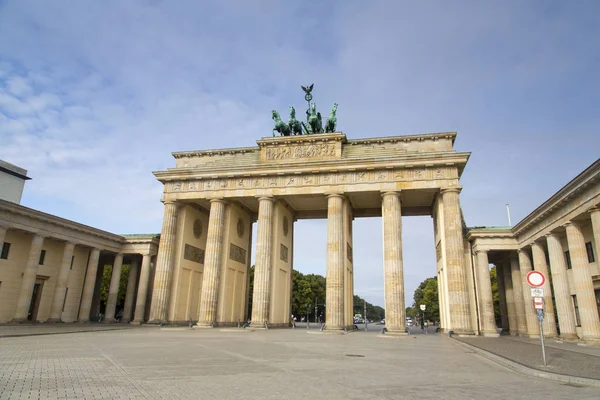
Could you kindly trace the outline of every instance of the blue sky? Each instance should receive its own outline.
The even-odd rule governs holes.
[[[22,204],[115,233],[159,232],[162,218],[161,186],[150,172],[174,166],[171,151],[254,145],[257,138],[271,135],[270,110],[304,105],[299,86],[315,82],[315,103],[325,106],[338,102],[338,128],[352,138],[457,131],[456,150],[473,152],[462,179],[462,205],[468,225],[506,225],[505,203],[510,203],[514,224],[598,158],[600,116],[600,4],[596,1],[432,1],[422,2],[386,1],[175,1],[0,1],[0,158],[27,169],[33,180],[27,183]],[[355,229],[355,292],[370,301],[383,305],[381,219],[357,219]],[[420,280],[435,275],[432,220],[427,216],[403,219],[406,296],[409,301]],[[302,272],[325,273],[325,221],[300,221],[296,227],[295,267]]]

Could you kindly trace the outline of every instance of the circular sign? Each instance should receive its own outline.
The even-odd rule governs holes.
[[[245,228],[245,226],[243,220],[240,218],[239,217],[237,224],[237,231],[238,237],[242,238],[244,234]]]
[[[544,275],[538,271],[531,271],[527,274],[526,279],[528,284],[532,287],[540,287],[544,285],[546,280]]]
[[[200,237],[202,233],[202,225],[200,220],[198,219],[197,218],[194,222],[193,227],[193,232],[194,236],[196,239],[200,238]]]

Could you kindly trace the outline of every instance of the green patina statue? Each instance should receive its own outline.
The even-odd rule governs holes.
[[[309,134],[328,133],[335,132],[337,123],[336,113],[338,104],[335,102],[325,123],[325,128],[323,124],[321,113],[316,111],[316,105],[311,102],[313,97],[312,92],[315,84],[308,86],[301,86],[305,94],[305,99],[309,105],[306,111],[307,118],[306,123],[297,120],[294,106],[290,107],[290,116],[288,124],[282,121],[278,112],[274,110],[272,112],[272,117],[275,122],[273,130],[273,137],[276,130],[282,136]]]

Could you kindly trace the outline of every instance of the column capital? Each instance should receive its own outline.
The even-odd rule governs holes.
[[[474,250],[474,254],[482,253],[487,254],[489,253],[489,250],[481,249],[476,249],[478,250]]]
[[[459,193],[462,191],[462,187],[460,186],[456,186],[454,187],[445,187],[440,189],[440,192],[442,195],[446,193],[451,193],[456,192],[454,193]]]
[[[165,199],[161,200],[164,205],[171,204],[177,204],[179,203],[175,200],[169,199]]]
[[[344,199],[345,197],[344,193],[332,193],[325,196],[328,198],[340,198]]]
[[[517,252],[518,254],[522,253],[526,253],[526,249],[524,248],[519,248],[518,250],[517,248]]]
[[[395,191],[382,191],[381,193],[382,198],[387,197],[385,196],[391,195],[396,197],[400,197],[401,193],[401,191],[399,190]]]
[[[267,196],[257,196],[258,201],[266,201],[275,202],[275,200],[276,200],[274,196],[270,196],[266,195]]]
[[[595,205],[597,206],[594,206],[588,210],[588,212],[589,214],[600,213],[600,205]]]

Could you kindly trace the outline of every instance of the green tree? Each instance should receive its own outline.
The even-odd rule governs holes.
[[[436,321],[440,321],[437,276],[435,277],[425,279],[414,292],[413,301],[414,299],[413,306],[414,311],[420,315],[423,313],[420,309],[420,305],[424,304],[426,307],[425,318],[429,320]]]
[[[490,277],[492,289],[494,309],[494,313],[496,324],[496,326],[501,326],[500,304],[498,287],[497,280],[497,270],[495,265],[490,270]]]
[[[381,307],[371,303],[367,302],[367,309],[366,318],[373,321],[379,321],[385,318],[385,310]],[[360,314],[364,316],[364,302],[366,301],[359,296],[355,295],[353,296],[354,308],[354,314]]]
[[[113,267],[112,265],[105,265],[103,269],[103,273],[102,278],[100,289],[101,309],[103,313],[106,308],[106,303],[107,303]],[[124,301],[126,293],[127,283],[130,269],[130,265],[127,264],[122,266],[117,299],[117,305],[116,310],[124,307]]]
[[[253,264],[250,268],[249,273],[249,289],[248,294],[249,292],[248,307],[248,318],[251,319],[252,315],[252,309],[253,291],[254,277],[255,267]]]

